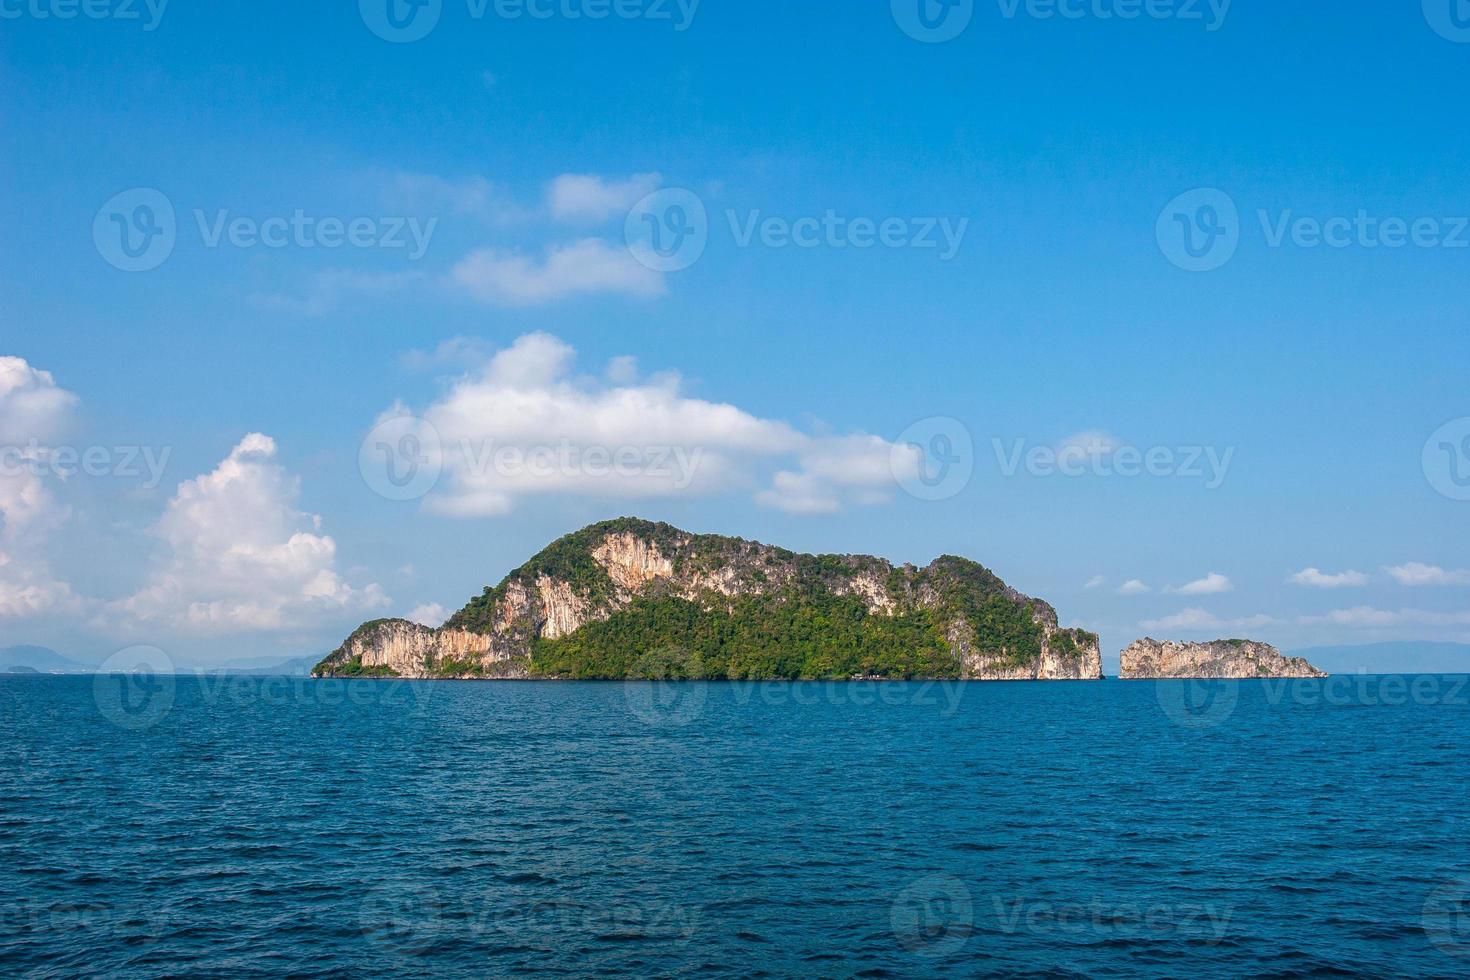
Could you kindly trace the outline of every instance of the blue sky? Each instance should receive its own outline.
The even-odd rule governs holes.
[[[373,4],[106,5],[107,17],[63,19],[65,0],[1,2],[0,357],[0,437],[45,462],[61,447],[109,449],[108,472],[61,477],[47,464],[0,476],[0,638],[100,657],[131,643],[154,643],[181,660],[327,650],[361,618],[454,607],[566,529],[625,512],[814,551],[869,552],[922,563],[945,551],[973,557],[1102,634],[1110,655],[1144,632],[1194,639],[1245,633],[1288,647],[1414,638],[1470,641],[1470,576],[1455,464],[1470,472],[1465,374],[1470,140],[1463,125],[1470,47],[1444,3],[1156,4],[1161,15],[1122,19],[1128,0],[1064,4],[981,2],[951,10],[964,29],[943,44],[915,39],[906,6],[624,2],[628,17],[586,18],[586,0],[539,4],[547,18],[444,0],[426,37],[394,44],[372,32]],[[426,417],[451,445],[701,450],[696,480],[661,475],[478,473],[457,452],[425,495],[390,501],[363,474],[358,449],[381,418]],[[674,188],[704,209],[698,260],[671,272],[638,262],[625,230],[671,219]],[[165,260],[133,273],[106,235],[161,198],[174,212]],[[969,437],[971,479],[916,493],[910,437],[930,451],[939,432]],[[1228,232],[1190,272],[1181,229],[1204,236],[1216,217]],[[1082,475],[1005,462],[1017,450],[1061,451]],[[120,446],[168,454],[159,478],[128,474]],[[300,212],[313,228],[270,247],[254,237]],[[1166,476],[1118,474],[1132,451],[1155,452]],[[363,244],[332,246],[322,222],[361,223]],[[1341,247],[1316,244],[1311,222],[1333,222]],[[892,244],[853,244],[888,221]]]

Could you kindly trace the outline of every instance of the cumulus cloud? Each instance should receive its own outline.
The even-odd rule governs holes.
[[[405,618],[409,621],[433,628],[441,626],[450,617],[450,610],[438,603],[427,603],[416,606]]]
[[[1100,587],[1106,583],[1106,578],[1101,575],[1096,575],[1089,579],[1084,585],[1084,589],[1089,590],[1095,589]]]
[[[1233,590],[1234,586],[1227,577],[1218,573],[1212,572],[1202,578],[1195,580],[1178,587],[1165,590],[1171,593],[1182,595],[1209,595],[1225,593]]]
[[[44,461],[54,442],[71,424],[77,396],[58,386],[50,373],[33,367],[21,357],[0,356],[0,618],[20,618],[75,607],[80,601],[68,584],[53,577],[45,554],[48,535],[64,522],[70,513],[52,494]]]
[[[811,435],[782,421],[762,418],[734,406],[687,396],[678,375],[664,373],[639,382],[627,361],[615,360],[603,377],[574,375],[575,350],[552,335],[526,334],[452,385],[444,397],[421,412],[441,447],[442,473],[430,506],[456,516],[507,514],[522,498],[552,494],[610,499],[631,499],[747,492],[761,505],[799,514],[829,513],[848,506],[887,501],[905,460],[887,441],[869,434]],[[409,414],[407,407],[394,406],[382,418]]]
[[[251,433],[212,471],[182,483],[154,529],[166,555],[142,589],[130,597],[110,604],[109,610],[132,621],[203,633],[277,630],[316,625],[323,614],[371,609],[386,602],[376,583],[355,589],[336,572],[336,543],[321,533],[321,519],[295,510],[300,482],[276,461],[277,445],[268,435]]]
[[[71,413],[78,401],[75,395],[58,386],[50,372],[34,368],[23,358],[0,355],[0,446],[25,446],[34,441],[44,445],[56,439],[69,424]]]
[[[1470,570],[1448,570],[1441,567],[1418,562],[1411,562],[1397,566],[1386,566],[1384,570],[1399,584],[1411,587],[1438,586],[1448,586],[1470,584]]]
[[[554,217],[561,220],[573,220],[602,221],[612,217],[624,215],[641,199],[658,188],[661,182],[661,175],[657,173],[640,173],[621,180],[613,180],[592,174],[562,174],[549,183],[547,194],[548,205]]]
[[[1141,595],[1151,592],[1151,588],[1139,579],[1130,579],[1122,584],[1117,591],[1121,595]]]
[[[659,296],[666,290],[663,275],[639,263],[628,250],[598,238],[587,238],[573,243],[549,247],[539,260],[514,251],[486,247],[470,253],[456,264],[448,276],[451,285],[483,304],[520,307],[542,304],[579,294],[608,293],[643,298]]]
[[[1346,571],[1338,573],[1326,573],[1315,567],[1309,567],[1293,574],[1288,581],[1293,584],[1326,589],[1363,586],[1368,584],[1370,578],[1364,573],[1353,571]]]
[[[1202,608],[1194,607],[1185,609],[1171,616],[1140,622],[1141,627],[1150,631],[1172,631],[1191,632],[1258,629],[1276,622],[1275,618],[1265,614],[1233,619],[1223,619]]]

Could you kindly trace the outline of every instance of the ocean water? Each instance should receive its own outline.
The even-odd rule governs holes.
[[[0,678],[0,975],[495,976],[515,973],[746,976],[1088,975],[1093,976],[1470,976],[1470,690],[1463,677],[1336,678],[1331,682],[988,684],[649,684],[467,683],[27,676]]]

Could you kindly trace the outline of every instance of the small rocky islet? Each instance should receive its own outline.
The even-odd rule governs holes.
[[[488,586],[437,629],[397,618],[366,622],[312,670],[315,677],[393,677],[415,679],[829,679],[1102,680],[1099,636],[1061,625],[1053,605],[1011,588],[984,565],[947,555],[923,567],[862,555],[809,555],[734,537],[691,533],[663,523],[623,518],[595,524],[560,538],[492,587]],[[1179,654],[1125,658],[1125,677],[1174,677],[1184,664],[1199,662],[1212,671],[1198,676],[1264,676],[1260,667],[1288,661],[1263,644],[1241,644],[1214,657]],[[1220,666],[1234,656],[1239,667]]]

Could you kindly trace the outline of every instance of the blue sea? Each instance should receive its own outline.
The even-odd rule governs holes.
[[[1330,681],[836,684],[413,683],[264,677],[1,677],[0,974],[7,976],[495,976],[513,974],[669,976],[1470,976],[1470,690],[1464,677],[1347,677]]]

